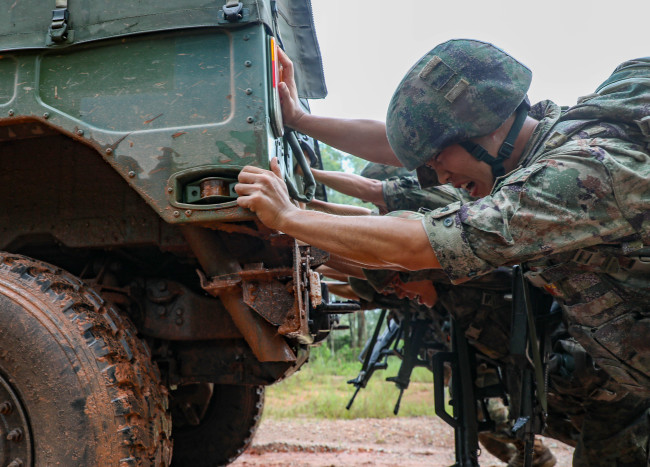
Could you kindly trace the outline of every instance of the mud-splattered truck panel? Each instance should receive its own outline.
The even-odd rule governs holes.
[[[233,188],[239,170],[247,163],[267,167],[271,157],[278,156],[286,163],[281,117],[278,106],[275,47],[282,46],[296,58],[302,95],[307,98],[324,97],[325,92],[309,2],[256,1],[227,3],[190,0],[181,2],[68,0],[59,7],[41,0],[20,0],[10,6],[0,24],[0,116],[20,120],[30,118],[56,128],[93,147],[169,224],[240,219],[251,216],[236,207]],[[292,163],[284,166],[291,173]]]
[[[228,464],[250,444],[264,404],[264,387],[291,375],[307,361],[310,347],[326,337],[337,320],[323,300],[320,279],[314,269],[327,260],[327,254],[263,226],[252,213],[237,206],[234,185],[240,169],[249,163],[265,168],[277,156],[295,197],[307,197],[315,190],[308,165],[318,166],[318,142],[283,128],[278,93],[277,47],[283,48],[294,61],[299,92],[306,108],[310,98],[324,97],[326,92],[309,1],[101,0],[13,0],[4,4],[0,23],[0,357],[0,466],[210,466]],[[299,164],[306,178],[293,174]]]

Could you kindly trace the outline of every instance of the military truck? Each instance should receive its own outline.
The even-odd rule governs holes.
[[[230,463],[250,443],[263,407],[265,387],[292,374],[308,359],[309,347],[325,337],[335,322],[322,298],[321,283],[315,269],[327,255],[259,223],[253,213],[237,207],[234,188],[239,170],[248,163],[267,168],[272,157],[278,157],[295,199],[309,199],[315,188],[307,166],[319,163],[317,142],[283,129],[277,86],[280,78],[276,55],[278,46],[284,48],[295,63],[299,92],[304,99],[325,97],[326,91],[309,0],[180,0],[172,3],[158,0],[20,0],[4,3],[0,26],[0,222],[0,466],[210,466]],[[293,174],[300,165],[305,178]]]

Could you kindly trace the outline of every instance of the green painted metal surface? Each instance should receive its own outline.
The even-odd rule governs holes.
[[[277,154],[278,145],[270,127],[268,34],[260,24],[235,30],[195,30],[156,34],[103,41],[63,50],[4,55],[0,65],[0,113],[11,119],[47,117],[47,123],[93,146],[166,221],[172,223],[243,219],[252,217],[238,208],[234,201],[211,204],[188,203],[183,193],[185,185],[207,177],[220,177],[234,180],[241,167],[252,163],[266,168],[271,157]]]
[[[162,219],[173,224],[249,220],[255,216],[237,206],[233,187],[241,167],[251,164],[267,168],[271,157],[281,156],[283,166],[291,173],[291,155],[273,128],[275,101],[271,82],[270,39],[282,29],[286,36],[285,46],[294,51],[305,94],[322,95],[325,91],[309,1],[282,2],[280,13],[274,18],[271,0],[244,0],[242,19],[231,23],[224,19],[222,8],[226,1],[185,0],[173,3],[148,0],[116,2],[105,0],[68,0],[70,34],[65,41],[54,43],[48,37],[54,5],[40,0],[19,0],[0,19],[0,142],[21,138],[16,129],[26,122],[40,122],[40,126],[28,125],[36,138],[39,132],[57,131],[93,148]],[[207,179],[219,180],[226,185],[217,196],[202,196],[200,182]]]
[[[17,62],[13,59],[9,57],[0,57],[0,105],[9,103],[13,97],[16,87],[15,79],[17,72]]]
[[[226,0],[179,0],[174,2],[157,0],[67,0],[69,30],[75,31],[69,41],[62,42],[61,46],[151,32],[213,26],[224,28],[237,28],[246,23],[263,23],[270,27],[272,22],[269,0],[246,0],[242,2],[246,12],[242,20],[234,24],[224,20],[222,8]],[[0,21],[0,51],[35,48],[43,48],[55,46],[49,39],[49,28],[52,22],[52,12],[56,4],[55,0],[16,0],[5,3]]]

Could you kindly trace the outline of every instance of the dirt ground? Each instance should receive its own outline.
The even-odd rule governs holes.
[[[412,418],[337,420],[272,420],[266,419],[261,423],[251,448],[230,465],[237,467],[275,467],[279,466],[296,467],[348,467],[353,466],[438,467],[449,466],[454,463],[454,438],[452,429],[437,417],[416,417]],[[570,447],[551,439],[543,439],[558,459],[557,467],[570,467],[573,451]],[[482,467],[505,466],[502,462],[485,452],[479,458]]]

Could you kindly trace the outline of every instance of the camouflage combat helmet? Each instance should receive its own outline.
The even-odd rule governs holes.
[[[532,77],[531,70],[500,49],[488,43],[465,39],[456,39],[438,45],[418,61],[401,81],[390,102],[387,115],[387,134],[390,145],[400,161],[409,171],[418,168],[437,155],[447,146],[458,143],[475,157],[491,165],[495,177],[503,174],[503,160],[510,156],[514,142],[527,115],[528,103],[526,96]],[[492,133],[518,109],[516,121],[496,157],[491,156],[485,149],[468,140]]]
[[[393,292],[392,288],[392,284],[397,277],[399,273],[398,271],[382,269],[363,269],[363,273],[368,283],[379,293],[386,292]]]
[[[368,162],[361,171],[360,175],[366,178],[369,178],[381,181],[394,177],[413,176],[413,173],[404,167],[398,167],[382,164],[372,162]]]

